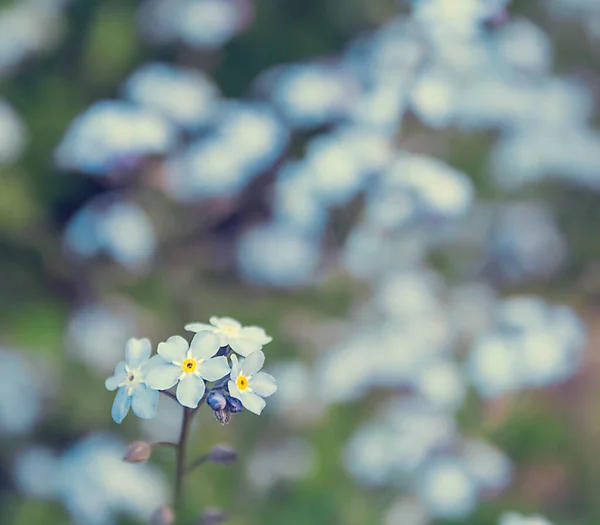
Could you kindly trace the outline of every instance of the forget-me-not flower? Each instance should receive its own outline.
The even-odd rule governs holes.
[[[205,332],[196,333],[190,345],[182,336],[172,336],[165,342],[159,344],[156,364],[149,372],[146,380],[151,387],[160,390],[169,389],[179,382],[176,393],[177,400],[185,407],[196,408],[205,393],[205,385],[204,380],[215,381],[222,378],[231,371],[225,356],[214,357],[220,348],[218,336]]]
[[[209,319],[211,324],[199,323],[190,323],[185,326],[185,329],[193,332],[203,332],[207,331],[212,333],[218,337],[220,347],[229,345],[235,352],[245,357],[254,352],[261,350],[264,345],[272,341],[272,337],[268,336],[263,328],[255,326],[244,327],[236,320],[230,317],[216,317],[214,316]]]
[[[266,404],[263,397],[268,397],[275,393],[277,389],[276,380],[270,375],[261,371],[265,358],[263,351],[252,352],[245,360],[240,363],[235,355],[231,355],[232,363],[232,367],[230,379],[228,386],[230,394],[233,397],[240,400],[246,409],[258,415],[260,415]]]
[[[151,351],[151,343],[147,338],[140,339],[130,338],[126,345],[126,355],[125,360],[117,364],[114,375],[107,379],[104,383],[108,391],[118,390],[112,408],[112,416],[115,422],[120,424],[128,413],[131,406],[135,415],[143,419],[150,419],[155,417],[158,400],[158,392],[146,384],[146,375],[153,363],[150,359]]]

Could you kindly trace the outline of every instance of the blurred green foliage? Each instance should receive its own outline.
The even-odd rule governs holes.
[[[297,1],[257,0],[257,21],[215,58],[171,48],[152,49],[136,33],[135,9],[138,3],[131,0],[78,0],[69,8],[65,39],[55,51],[29,61],[11,77],[1,80],[2,92],[24,118],[31,138],[22,163],[2,170],[0,198],[0,344],[21,349],[43,363],[62,386],[52,407],[52,424],[39,428],[35,438],[60,448],[92,430],[115,430],[110,414],[112,395],[103,388],[104,377],[67,358],[64,343],[65,323],[78,295],[76,290],[84,280],[96,297],[125,297],[147,313],[146,334],[158,342],[189,320],[201,320],[218,313],[243,319],[245,324],[258,324],[277,337],[269,347],[270,359],[309,355],[313,350],[285,330],[297,316],[316,320],[329,317],[342,318],[362,291],[359,285],[340,275],[322,286],[293,293],[250,290],[206,254],[191,252],[191,263],[157,266],[149,275],[135,279],[124,270],[100,260],[84,267],[64,264],[60,236],[66,219],[92,195],[110,189],[82,176],[56,173],[51,156],[68,123],[95,99],[116,96],[120,82],[137,64],[150,59],[210,68],[223,92],[231,97],[243,96],[259,71],[274,65],[338,52],[350,38],[383,22],[398,9],[394,0],[311,0]],[[294,432],[269,416],[236,418],[230,426],[220,427],[209,414],[201,414],[191,452],[199,455],[216,442],[228,442],[239,449],[242,463],[226,469],[211,465],[192,476],[187,495],[190,513],[204,504],[226,508],[237,525],[376,525],[382,523],[382,509],[394,500],[394,491],[362,491],[343,470],[339,462],[341,445],[370,411],[368,403],[332,408],[320,425],[306,432],[317,451],[317,470],[304,481],[280,486],[266,499],[256,498],[246,485],[242,460],[257,443],[267,443]],[[529,395],[507,408],[500,422],[484,428],[489,438],[502,447],[527,476],[519,476],[513,489],[499,499],[485,503],[465,525],[491,525],[501,510],[511,508],[533,511],[550,508],[562,525],[597,525],[600,521],[600,502],[595,489],[600,481],[600,459],[595,451],[600,439],[600,386],[588,382],[577,393],[568,392],[570,404],[552,402],[563,391]],[[598,314],[596,296],[600,288],[584,288],[580,282],[600,255],[597,237],[599,198],[582,192],[547,192],[563,216],[565,229],[576,255],[563,283],[552,283],[543,293],[559,293],[594,319]],[[558,28],[542,16],[538,2],[521,0],[513,8],[548,26],[559,47],[558,68],[567,71],[595,67],[583,45],[575,40],[576,28]],[[60,525],[68,522],[66,511],[58,504],[23,500],[11,494],[0,507],[0,523],[10,525]],[[484,195],[493,196],[493,189],[484,173],[483,160],[490,136],[448,136],[449,162],[467,169]],[[539,492],[533,486],[549,464],[557,473],[557,484]],[[475,430],[485,415],[482,407],[467,404],[464,425]],[[137,438],[137,420],[129,417],[118,431],[129,440]],[[157,459],[169,473],[172,466],[172,450],[158,452]],[[21,443],[2,442],[4,450],[15,450]],[[186,221],[185,212],[179,212],[175,220]]]

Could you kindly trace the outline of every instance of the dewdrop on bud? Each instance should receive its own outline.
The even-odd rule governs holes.
[[[127,450],[123,459],[127,462],[132,463],[137,463],[146,462],[151,456],[152,452],[152,448],[151,444],[143,441],[135,441],[130,444]]]
[[[217,444],[208,452],[207,459],[212,462],[217,464],[226,465],[233,463],[237,458],[237,452],[232,448],[227,445],[221,444]]]
[[[227,519],[227,517],[221,510],[213,508],[207,508],[203,513],[200,519],[200,525],[218,525],[225,522]]]
[[[175,522],[175,515],[173,511],[170,507],[165,505],[157,509],[153,514],[150,520],[150,525],[173,525]]]

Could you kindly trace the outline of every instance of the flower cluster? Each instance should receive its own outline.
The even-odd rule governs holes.
[[[229,421],[229,414],[241,411],[243,407],[259,416],[266,404],[264,399],[277,391],[277,381],[270,375],[261,371],[266,357],[261,348],[272,340],[262,328],[254,326],[244,327],[236,320],[228,317],[211,317],[210,324],[194,323],[186,325],[186,329],[196,333],[190,343],[177,334],[158,345],[157,354],[152,357],[152,346],[148,339],[131,339],[127,342],[125,360],[117,364],[114,374],[106,380],[105,385],[109,391],[117,391],[112,410],[114,422],[121,423],[131,408],[136,416],[146,420],[155,417],[160,390],[175,398],[184,407],[196,410],[204,399],[222,424]],[[240,360],[233,352],[245,358]],[[207,389],[206,382],[212,383]]]

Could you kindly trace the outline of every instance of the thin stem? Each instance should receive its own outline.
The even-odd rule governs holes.
[[[187,440],[193,410],[183,406],[183,413],[182,424],[178,444],[174,496],[174,507],[177,513],[180,509],[182,500],[183,478],[185,466],[185,459]]]
[[[164,446],[169,447],[178,448],[178,443],[166,442],[151,442],[150,445],[153,446]]]
[[[191,473],[194,470],[201,465],[207,461],[208,457],[208,455],[203,455],[198,458],[191,463],[185,470],[185,474]]]

